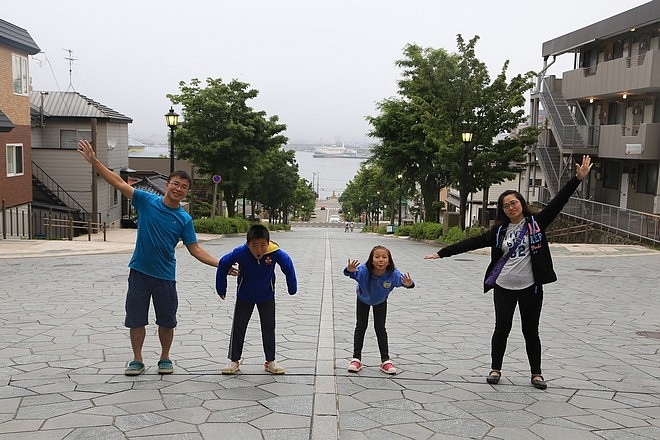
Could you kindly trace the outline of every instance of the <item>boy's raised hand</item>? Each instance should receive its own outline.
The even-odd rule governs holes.
[[[356,272],[359,264],[359,262],[358,260],[354,260],[348,259],[347,270],[349,272]]]
[[[405,272],[407,273],[402,274],[402,282],[403,286],[408,287],[412,286],[413,285],[413,281],[409,273]]]

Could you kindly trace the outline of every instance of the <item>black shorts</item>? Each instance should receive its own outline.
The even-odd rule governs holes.
[[[167,328],[175,328],[177,324],[176,314],[178,307],[178,298],[176,288],[176,282],[152,277],[131,268],[128,279],[128,288],[125,305],[125,326],[129,328],[138,328],[148,325],[149,303],[153,300],[156,322],[157,325]]]

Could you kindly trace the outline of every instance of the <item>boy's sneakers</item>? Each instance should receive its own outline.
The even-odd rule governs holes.
[[[241,361],[230,361],[221,371],[223,375],[229,375],[233,374],[237,371],[239,370],[240,362]]]
[[[347,369],[350,372],[354,372],[356,373],[360,371],[363,367],[363,366],[360,360],[356,358],[353,358],[350,363]]]
[[[380,369],[381,371],[387,374],[396,374],[398,370],[394,366],[391,360],[387,360],[382,363],[381,362]]]
[[[272,374],[285,374],[285,369],[278,364],[276,360],[272,360],[274,361],[266,362],[264,364],[264,369]]]

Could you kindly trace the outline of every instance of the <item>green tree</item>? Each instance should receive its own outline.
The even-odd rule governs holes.
[[[404,182],[418,182],[420,186],[425,212],[429,213],[434,212],[434,203],[437,199],[440,187],[448,183],[437,160],[437,147],[428,139],[421,122],[421,114],[418,107],[409,100],[400,98],[389,98],[377,104],[381,115],[366,118],[374,128],[368,135],[381,139],[381,143],[372,149],[373,153],[372,161],[382,167],[385,173],[392,176],[402,175]]]
[[[314,191],[310,182],[303,178],[299,178],[294,195],[293,207],[294,211],[298,213],[302,220],[309,220],[313,211],[314,213],[315,207],[316,194]]]
[[[262,177],[258,181],[255,191],[255,196],[269,213],[269,222],[272,223],[278,218],[282,219],[286,224],[288,221],[288,214],[289,210],[294,204],[299,181],[298,166],[295,160],[295,152],[292,150],[285,151],[279,148],[266,151],[256,166],[256,174]]]
[[[368,162],[362,164],[357,174],[347,185],[339,199],[343,211],[352,213],[355,216],[365,215],[365,223],[369,223],[385,219],[386,213],[391,215],[393,203],[398,202],[398,190],[396,177],[384,172],[384,170],[376,163]]]
[[[235,200],[246,191],[254,164],[258,162],[261,155],[272,149],[277,149],[287,142],[287,138],[279,133],[286,131],[286,125],[278,123],[278,116],[267,117],[264,111],[256,111],[246,103],[257,97],[258,91],[251,88],[249,84],[234,79],[228,84],[219,79],[208,78],[204,87],[199,79],[193,78],[188,85],[183,81],[179,83],[180,94],[167,94],[173,104],[182,104],[183,121],[175,133],[175,145],[178,157],[189,160],[197,169],[200,174],[221,175],[223,180],[220,186],[230,217],[235,216]]]
[[[460,194],[461,227],[465,228],[464,217],[468,194],[513,177],[517,170],[516,163],[524,160],[524,148],[536,136],[533,129],[522,130],[519,136],[504,136],[524,121],[524,93],[532,87],[532,72],[514,77],[509,83],[506,78],[507,60],[495,81],[491,84],[486,65],[476,58],[474,49],[479,37],[475,36],[467,44],[459,34],[457,38],[458,53],[451,54],[443,49],[424,48],[417,45],[407,45],[404,49],[404,58],[395,63],[403,69],[397,98],[386,99],[379,106],[380,116],[368,119],[374,128],[371,134],[381,139],[381,144],[374,147],[374,159],[391,171],[398,171],[419,183],[426,213],[434,212],[439,186],[455,186]],[[472,143],[463,143],[461,137],[463,131],[473,132]]]

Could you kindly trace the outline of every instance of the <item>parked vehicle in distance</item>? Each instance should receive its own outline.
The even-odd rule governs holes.
[[[331,215],[329,218],[329,222],[332,223],[340,223],[340,219],[339,215]]]
[[[320,210],[326,210],[326,207],[322,205],[320,208]]]

